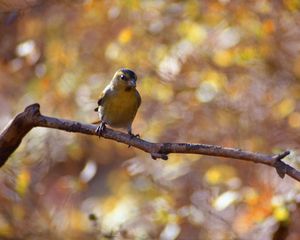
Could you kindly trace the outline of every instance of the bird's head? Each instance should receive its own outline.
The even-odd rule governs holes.
[[[112,80],[113,87],[119,89],[124,89],[127,91],[128,91],[135,88],[136,87],[137,75],[132,70],[124,68],[120,68],[115,74]]]

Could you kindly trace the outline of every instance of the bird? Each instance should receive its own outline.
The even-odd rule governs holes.
[[[102,133],[106,128],[106,124],[114,128],[119,128],[126,129],[128,133],[131,137],[139,137],[138,133],[135,136],[132,132],[132,123],[136,115],[137,111],[141,104],[141,97],[139,93],[136,88],[137,76],[134,71],[127,68],[122,68],[117,70],[109,84],[105,88],[102,93],[98,101],[98,106],[95,110],[98,114],[100,119],[100,123],[96,130],[96,134],[100,137]]]

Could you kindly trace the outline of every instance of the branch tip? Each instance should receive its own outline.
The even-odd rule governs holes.
[[[39,103],[33,103],[35,104],[28,105],[25,109],[24,111],[31,111],[33,109],[40,109],[40,107]]]
[[[290,151],[287,150],[285,151],[284,152],[279,154],[275,157],[276,161],[278,161],[282,159],[290,154]]]
[[[25,113],[30,115],[31,116],[35,116],[40,115],[40,105],[37,103],[33,103],[35,104],[32,104],[26,107],[24,111]]]

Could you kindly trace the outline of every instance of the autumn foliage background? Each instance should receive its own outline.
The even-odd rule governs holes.
[[[42,114],[88,123],[98,119],[94,110],[99,95],[119,67],[129,67],[138,74],[138,85],[143,101],[132,129],[146,140],[157,142],[189,142],[215,144],[266,153],[276,153],[287,148],[293,152],[285,161],[299,169],[300,89],[300,2],[296,0],[269,1],[265,0],[241,1],[230,0],[176,1],[95,1],[45,0],[34,6],[5,12],[1,0],[0,29],[0,126],[2,130],[12,117],[34,101],[40,103]],[[281,179],[272,168],[243,161],[196,155],[170,155],[169,161],[155,160],[139,150],[105,139],[37,127],[28,134],[18,149],[0,171],[0,239],[121,239],[204,240],[251,239],[300,240],[299,216],[300,184],[288,177]]]

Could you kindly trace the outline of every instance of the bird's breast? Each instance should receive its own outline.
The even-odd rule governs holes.
[[[135,89],[128,91],[118,91],[111,94],[107,97],[100,108],[100,117],[107,123],[111,126],[121,128],[126,128],[131,125],[136,113],[139,106],[137,95]]]

